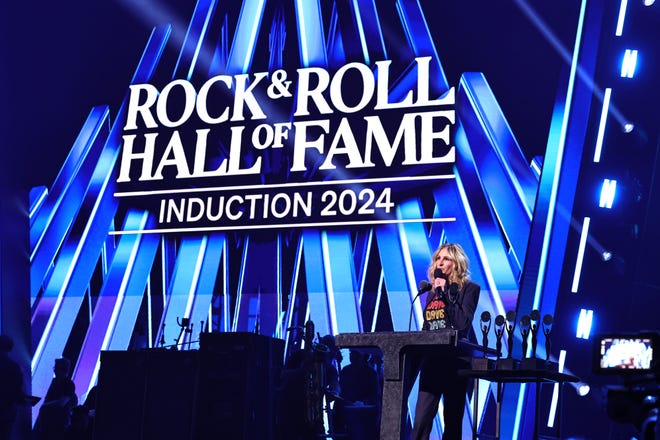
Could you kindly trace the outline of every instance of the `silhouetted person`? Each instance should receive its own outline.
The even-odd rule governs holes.
[[[69,360],[65,358],[61,358],[55,360],[54,372],[54,376],[44,399],[44,402],[40,409],[38,418],[35,427],[36,438],[39,440],[63,439],[65,434],[71,422],[71,418],[72,410],[77,406],[78,402],[77,396],[75,392],[75,385],[70,376],[71,364]]]
[[[351,440],[364,440],[377,439],[379,430],[378,422],[380,393],[378,376],[376,372],[368,362],[368,354],[352,349],[349,356],[350,363],[341,369],[340,378],[341,399],[335,405],[335,412],[338,432],[346,433]]]
[[[19,365],[8,356],[13,347],[13,341],[8,335],[0,335],[0,440],[9,440],[11,437],[12,428],[17,416],[18,406],[22,403],[24,398],[23,385],[23,375]]]
[[[316,438],[315,426],[308,421],[309,416],[310,398],[308,388],[315,385],[311,381],[314,370],[314,349],[313,345],[314,333],[314,324],[308,320],[303,331],[295,334],[294,341],[294,347],[287,357],[281,373],[277,407],[278,412],[276,425],[279,440],[304,440]]]
[[[303,337],[304,344],[301,348],[297,343],[296,348],[288,356],[281,374],[281,382],[278,392],[278,417],[277,426],[280,440],[309,440],[321,438],[325,436],[324,414],[326,401],[339,394],[339,383],[337,370],[334,364],[341,361],[341,354],[334,343],[334,337],[330,335],[319,338],[318,342],[314,344],[314,322],[308,321],[305,325]]]

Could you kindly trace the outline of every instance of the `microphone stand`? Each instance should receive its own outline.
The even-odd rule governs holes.
[[[411,304],[409,319],[408,331],[411,331],[412,318],[413,314],[414,306],[415,301],[420,297],[422,293],[424,293],[428,291],[432,288],[431,284],[425,281],[420,282],[420,283],[418,291]]]

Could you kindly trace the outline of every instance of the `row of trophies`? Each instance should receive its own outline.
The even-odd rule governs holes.
[[[553,319],[552,315],[546,314],[542,319],[539,310],[532,310],[529,315],[523,315],[518,325],[522,341],[522,359],[513,358],[514,333],[517,326],[517,316],[515,311],[507,311],[506,316],[498,315],[494,321],[494,331],[496,339],[496,359],[487,357],[488,349],[488,334],[491,328],[491,315],[487,310],[482,313],[480,319],[480,326],[482,334],[482,343],[483,357],[472,358],[472,369],[477,370],[488,370],[492,369],[503,370],[544,370],[557,371],[558,367],[557,363],[550,360],[550,351],[551,345],[550,338],[552,330]],[[539,359],[536,355],[539,332],[544,334],[546,359]],[[507,335],[507,357],[502,357],[502,341],[505,331]],[[531,353],[527,356],[529,345],[528,341],[531,333]]]

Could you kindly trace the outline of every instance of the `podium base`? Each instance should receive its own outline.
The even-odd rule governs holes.
[[[471,358],[471,369],[478,371],[484,371],[493,370],[495,367],[495,360],[487,358]]]
[[[535,358],[525,358],[520,361],[519,369],[524,370],[543,370],[557,372],[558,370],[558,366],[557,362],[547,361],[543,359]]]
[[[496,363],[496,369],[501,370],[515,370],[519,368],[519,360],[511,358],[504,358],[502,359],[498,359]]]

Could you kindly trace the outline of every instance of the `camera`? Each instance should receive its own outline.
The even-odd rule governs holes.
[[[643,440],[660,440],[659,427],[657,423],[660,404],[660,388],[658,381],[660,370],[660,334],[656,332],[642,332],[638,333],[613,333],[600,335],[596,338],[594,346],[592,368],[594,373],[599,374],[619,377],[623,384],[605,387],[606,393],[606,407],[608,416],[613,420],[619,423],[628,423],[634,425]]]

